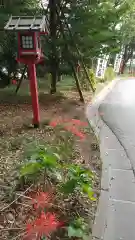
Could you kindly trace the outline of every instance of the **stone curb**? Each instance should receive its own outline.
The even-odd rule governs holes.
[[[107,223],[107,213],[109,202],[109,188],[111,177],[111,173],[110,175],[111,169],[112,168],[108,165],[107,167],[103,162],[102,168],[101,187],[101,194],[100,196],[95,219],[93,226],[92,232],[93,240],[95,239],[99,239],[99,240],[104,238],[104,234]],[[86,115],[98,139],[99,139],[101,130],[102,130],[103,126],[105,126],[98,113],[98,108],[100,104],[104,99],[107,95],[113,88],[115,86],[119,79],[116,79],[110,83],[103,89],[99,93],[99,94],[94,97],[91,106],[91,110],[93,106],[94,107],[96,108],[96,111],[92,117],[93,118],[89,117],[89,114],[90,108],[89,103],[86,107]],[[113,134],[111,131],[109,132],[112,134]],[[103,156],[100,157],[103,159]]]
[[[111,90],[117,83],[120,79],[121,78],[117,78],[115,79],[105,86],[98,94],[93,97],[92,104],[94,104],[94,103],[102,101]],[[86,107],[86,109],[89,105],[89,102]]]
[[[85,110],[85,114],[89,122],[95,133],[97,138],[99,137],[100,129],[97,125],[97,121],[98,123],[102,121],[98,113],[98,108],[97,106],[97,110],[92,117],[91,116],[89,121],[89,112],[88,114],[90,106],[93,107],[91,106],[98,105],[96,106],[100,105],[100,104],[113,88],[117,83],[120,79],[121,78],[117,78],[111,82],[100,91],[93,99],[92,103],[88,103],[86,106]],[[96,118],[96,124],[94,119],[94,118]],[[92,119],[93,117],[93,121]],[[101,124],[102,126],[102,123]]]

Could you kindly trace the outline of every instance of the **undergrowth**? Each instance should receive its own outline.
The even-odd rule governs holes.
[[[13,209],[21,214],[21,220],[19,221],[17,216],[12,225],[9,232],[9,239],[35,240],[52,239],[84,239],[84,240],[88,239],[91,231],[91,226],[89,220],[90,213],[92,205],[92,202],[96,201],[97,196],[94,192],[93,188],[96,174],[83,164],[74,162],[74,151],[75,137],[80,141],[84,141],[86,137],[86,129],[88,132],[88,122],[83,122],[77,119],[67,119],[62,122],[57,120],[50,122],[48,128],[55,133],[51,143],[47,142],[42,144],[28,144],[26,151],[24,151],[23,159],[16,169],[15,178],[16,180],[15,187],[12,191],[12,201],[7,206],[0,210],[2,214],[9,208]],[[17,143],[13,143],[11,147],[16,148]],[[7,199],[9,199],[8,195],[10,191],[7,191]],[[15,192],[17,190],[17,198]]]

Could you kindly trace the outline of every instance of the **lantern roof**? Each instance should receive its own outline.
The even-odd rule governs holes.
[[[47,16],[41,16],[43,17],[38,16],[32,17],[34,16],[11,16],[9,20],[4,28],[5,30],[18,31],[41,31],[46,32],[48,33],[49,29],[48,31],[49,26],[48,21],[46,17]]]

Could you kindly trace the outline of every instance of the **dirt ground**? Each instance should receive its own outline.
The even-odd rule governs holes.
[[[64,91],[63,94],[59,96],[50,96],[44,93],[40,98],[40,105],[41,127],[38,129],[33,129],[31,123],[32,119],[32,115],[31,102],[30,97],[20,97],[16,98],[9,95],[7,99],[1,99],[0,110],[0,193],[1,191],[0,200],[0,239],[20,239],[19,234],[17,236],[19,237],[11,237],[8,230],[10,228],[14,228],[13,221],[10,221],[13,214],[13,207],[7,207],[13,200],[16,196],[13,198],[12,194],[13,190],[11,191],[10,186],[10,182],[13,181],[14,175],[14,169],[22,160],[23,153],[25,148],[29,143],[38,142],[47,142],[50,137],[52,137],[46,128],[46,123],[51,120],[56,119],[78,119],[82,121],[86,121],[84,114],[85,109],[85,105],[78,101],[78,97],[76,92],[68,94]],[[76,162],[84,163],[85,165],[90,167],[91,170],[95,172],[95,191],[98,195],[100,191],[100,179],[101,167],[99,147],[95,136],[91,128],[88,132],[86,130],[86,138],[82,141],[77,139],[75,146],[76,158]],[[91,203],[91,221],[93,221],[96,209],[97,202]],[[90,97],[87,92],[86,97],[86,102],[91,101],[91,96]],[[11,192],[11,199],[10,200],[9,193],[9,188]],[[5,197],[8,191],[8,199]],[[6,210],[2,209],[6,208]]]

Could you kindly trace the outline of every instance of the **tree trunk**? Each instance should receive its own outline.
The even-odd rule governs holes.
[[[72,63],[71,64],[72,69],[74,76],[75,80],[77,89],[80,97],[80,101],[83,102],[84,102],[84,100],[82,92],[80,87],[79,80],[74,67]]]
[[[65,35],[63,26],[61,21],[60,18],[58,11],[56,11],[58,17],[58,21],[60,25],[60,30],[62,34],[63,38],[65,42],[65,49],[67,50],[68,58],[69,65],[71,66],[74,76],[76,83],[77,89],[80,97],[80,101],[83,102],[84,102],[84,100],[83,96],[79,82],[79,80],[76,73],[73,62],[72,63],[71,57],[72,57],[70,53],[66,37]]]
[[[125,66],[126,68],[126,63],[124,59],[123,58],[120,69],[120,74],[124,74]]]
[[[130,74],[134,73],[132,71],[133,59],[133,51],[132,54],[130,62],[129,70],[129,74]]]
[[[56,36],[57,28],[56,21],[57,23],[56,7],[57,7],[56,4],[56,0],[49,0],[50,16],[50,32],[52,48],[51,51],[51,77],[52,75],[51,82],[51,86],[50,93],[52,94],[56,93],[57,74],[57,57],[56,40]]]
[[[133,51],[134,47],[133,48],[132,44],[128,44],[130,45],[126,45],[125,48],[123,56],[123,58],[120,70],[120,74],[124,74],[125,68],[128,61],[132,56],[133,55]]]
[[[51,69],[52,67],[51,72],[51,87],[50,92],[51,94],[55,94],[56,93],[56,89],[57,77],[57,68],[56,61],[53,59],[52,58],[51,65]]]

